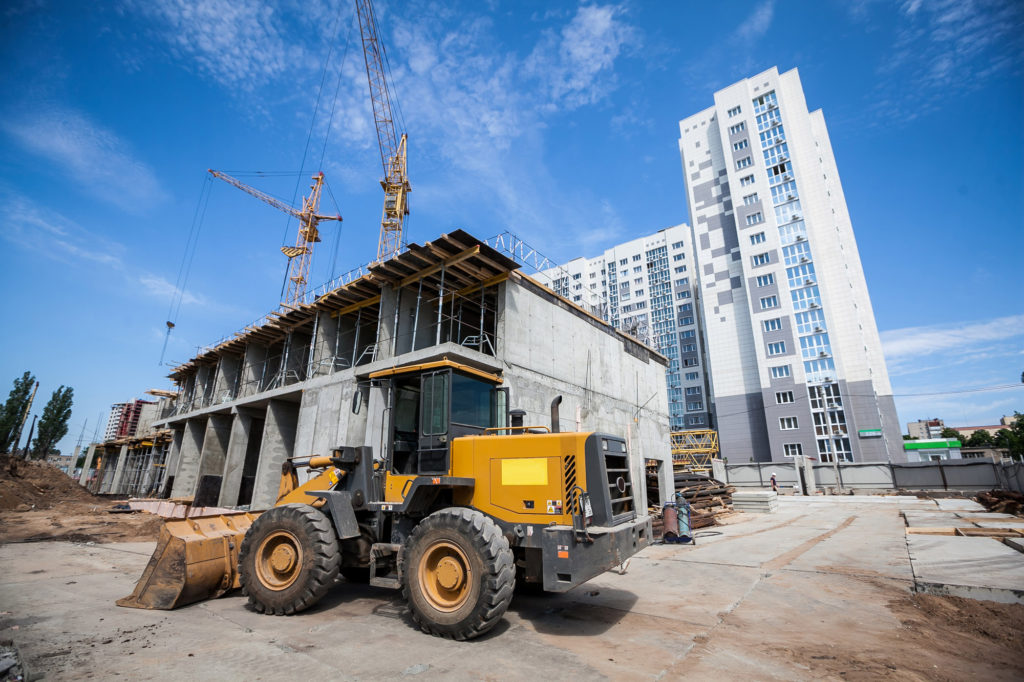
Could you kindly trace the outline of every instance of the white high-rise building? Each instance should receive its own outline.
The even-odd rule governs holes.
[[[695,291],[692,280],[696,277],[693,244],[689,226],[682,224],[610,248],[594,258],[577,258],[562,266],[544,271],[541,278],[560,295],[651,346],[669,358],[670,364],[666,372],[669,404],[670,428],[674,431],[708,428],[710,404],[696,309]],[[651,396],[637,396],[641,404]]]
[[[800,454],[830,461],[880,461],[902,458],[900,429],[868,291],[822,111],[808,111],[797,70],[781,74],[774,68],[714,93],[714,106],[681,121],[679,142],[699,272],[704,330],[722,455],[734,460],[780,460]]]

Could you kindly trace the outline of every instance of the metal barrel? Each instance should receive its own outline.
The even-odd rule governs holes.
[[[231,589],[239,587],[237,566],[239,549],[244,535],[258,515],[246,512],[168,520],[161,530],[156,548],[133,593],[117,601],[117,605],[125,607],[165,610],[220,596]]]

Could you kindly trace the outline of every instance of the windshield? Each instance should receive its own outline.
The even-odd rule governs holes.
[[[495,411],[492,404],[495,392],[494,387],[491,383],[462,375],[452,372],[451,421],[455,423],[484,428],[490,428],[501,425],[493,423]]]

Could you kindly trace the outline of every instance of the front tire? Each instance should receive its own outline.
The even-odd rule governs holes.
[[[410,607],[414,621],[427,633],[458,640],[472,639],[485,633],[495,626],[504,614],[512,598],[515,582],[514,556],[508,542],[492,519],[478,511],[465,508],[448,508],[432,514],[418,524],[411,535],[403,557],[403,594]]]
[[[322,511],[305,504],[290,504],[273,508],[259,516],[245,535],[239,553],[239,579],[250,604],[257,612],[275,615],[292,615],[314,606],[335,582],[338,576],[340,555],[338,541],[331,521]]]

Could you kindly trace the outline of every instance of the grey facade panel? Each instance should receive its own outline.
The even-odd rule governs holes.
[[[721,454],[731,462],[736,463],[752,461],[770,461],[771,457],[770,444],[765,424],[763,396],[758,392],[745,395],[735,396],[715,396],[715,410]]]

